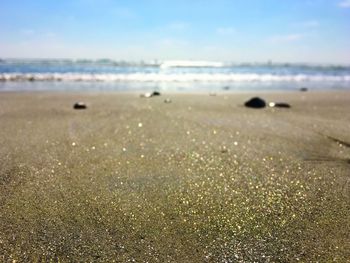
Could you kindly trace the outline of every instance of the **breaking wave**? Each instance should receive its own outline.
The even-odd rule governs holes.
[[[290,74],[286,75],[266,74],[260,74],[244,73],[240,74],[234,73],[194,73],[172,74],[160,73],[141,73],[119,74],[110,74],[66,73],[4,73],[0,74],[0,81],[58,81],[81,82],[180,82],[244,82],[326,82],[343,82],[350,83],[350,75],[325,75],[319,74],[315,75],[303,74]]]

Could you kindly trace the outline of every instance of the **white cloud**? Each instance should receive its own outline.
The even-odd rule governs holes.
[[[269,38],[268,41],[268,42],[273,43],[286,43],[295,42],[300,40],[305,36],[302,34],[288,34],[286,35],[277,35]]]
[[[183,22],[173,22],[166,26],[166,28],[173,30],[177,30],[180,31],[187,29],[189,25],[187,23]]]
[[[315,28],[320,26],[320,25],[319,21],[315,20],[308,20],[310,21],[306,21],[299,24],[302,26],[308,28]]]
[[[318,20],[312,19],[310,20],[300,21],[292,23],[289,25],[296,30],[305,30],[303,29],[309,30],[313,30],[318,28],[322,25],[321,24]]]
[[[31,36],[35,34],[35,31],[31,29],[23,29],[25,30],[21,30],[20,33],[23,35],[27,36]]]
[[[188,41],[180,39],[166,38],[165,39],[161,39],[158,43],[158,44],[160,47],[173,48],[181,48],[185,47],[189,44]]]
[[[235,34],[237,32],[235,28],[231,27],[221,27],[216,29],[217,34],[224,36],[227,36]]]
[[[25,30],[20,30],[19,34],[20,33],[23,39],[40,40],[44,40],[47,38],[53,38],[57,37],[56,33],[55,33],[51,31],[44,32],[40,31],[36,31],[32,29],[23,29]]]
[[[57,36],[56,33],[52,32],[47,32],[46,34],[45,32],[45,37],[50,38],[55,38]]]
[[[350,8],[350,0],[344,0],[338,3],[338,5],[339,7],[344,8]]]
[[[166,24],[159,25],[154,28],[153,29],[154,32],[158,32],[169,33],[169,31],[173,33],[181,33],[188,30],[190,26],[190,24],[182,21],[176,21]]]

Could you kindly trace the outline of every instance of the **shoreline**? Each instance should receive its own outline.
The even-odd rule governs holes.
[[[0,90],[0,94],[31,94],[29,93],[37,94],[41,93],[43,94],[62,95],[87,94],[102,95],[106,94],[117,95],[140,95],[144,93],[156,91],[160,92],[162,96],[171,95],[206,95],[210,96],[212,92],[216,96],[227,96],[245,94],[253,96],[257,95],[290,94],[296,94],[305,95],[310,93],[315,94],[323,94],[327,93],[334,94],[350,93],[350,86],[349,89],[321,89],[317,90],[313,89],[309,89],[306,91],[300,91],[300,89],[272,90],[211,90],[189,91],[169,91],[155,88],[153,89],[135,90],[136,91],[128,90],[64,90]]]

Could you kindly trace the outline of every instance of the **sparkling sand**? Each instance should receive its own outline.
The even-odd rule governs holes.
[[[291,109],[248,109],[243,106],[245,101],[256,94],[218,94],[214,96],[195,94],[190,95],[172,94],[149,98],[141,98],[136,94],[108,93],[0,93],[0,262],[161,262],[297,262],[347,262],[350,257],[350,92],[322,92],[257,94],[269,102],[288,102]],[[83,101],[89,107],[85,110],[73,110],[73,103]]]

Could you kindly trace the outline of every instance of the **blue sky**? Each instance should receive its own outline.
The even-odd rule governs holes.
[[[153,59],[168,60],[183,60],[187,59],[204,60],[219,60],[239,62],[261,62],[269,60],[280,62],[343,63],[350,64],[350,0],[178,0],[174,1],[158,0],[64,0],[57,1],[36,0],[0,0],[0,57],[23,58],[106,58],[130,60],[149,60]]]

